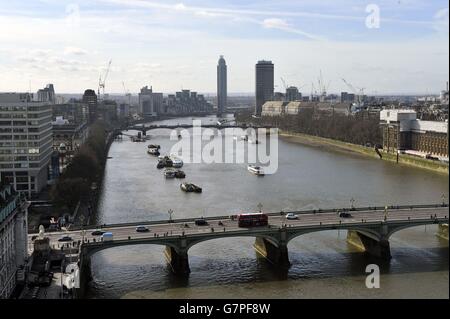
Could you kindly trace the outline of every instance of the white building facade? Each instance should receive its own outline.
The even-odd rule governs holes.
[[[11,185],[4,185],[0,183],[0,299],[6,299],[10,297],[16,287],[17,281],[17,274],[20,267],[25,265],[28,256],[27,247],[27,205],[25,199],[19,193],[15,192]]]

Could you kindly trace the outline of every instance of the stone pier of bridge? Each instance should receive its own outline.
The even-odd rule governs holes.
[[[438,227],[438,232],[436,234],[438,237],[448,241],[449,239],[449,235],[448,231],[449,225],[448,223],[444,224],[439,224]]]
[[[269,240],[263,237],[257,237],[255,240],[254,247],[257,252],[271,263],[275,265],[282,266],[289,266],[290,264],[288,252],[287,244],[280,244],[276,245]]]
[[[358,248],[375,257],[387,260],[391,259],[390,244],[388,240],[383,238],[379,239],[375,239],[366,235],[366,234],[353,230],[349,230],[347,234],[347,242],[352,245]]]
[[[190,273],[189,261],[188,257],[188,253],[187,238],[181,238],[178,245],[176,247],[166,245],[164,252],[165,257],[168,263],[171,267],[174,273],[178,275],[186,275]]]
[[[388,224],[382,223],[370,231],[369,230],[365,231],[349,229],[347,235],[347,242],[359,248],[369,254],[375,257],[386,260],[390,260],[392,258],[390,248],[389,237],[396,228],[390,228]]]

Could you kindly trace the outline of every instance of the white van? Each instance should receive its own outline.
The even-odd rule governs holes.
[[[113,241],[113,233],[109,232],[107,232],[103,234],[101,238],[102,238],[103,241]]]

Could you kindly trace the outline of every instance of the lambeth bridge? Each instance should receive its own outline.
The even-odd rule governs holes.
[[[299,211],[292,212],[299,218],[291,220],[286,218],[287,212],[268,213],[270,222],[267,226],[239,228],[236,216],[228,216],[206,217],[207,225],[196,225],[195,218],[108,225],[100,225],[86,229],[71,229],[70,231],[45,234],[50,238],[51,247],[58,248],[64,246],[68,248],[77,248],[81,287],[79,291],[84,291],[85,284],[91,279],[90,266],[91,256],[98,252],[112,247],[145,244],[165,245],[164,254],[174,273],[184,275],[190,272],[188,256],[189,249],[198,243],[214,239],[233,237],[255,237],[254,249],[263,257],[273,264],[280,267],[286,267],[290,265],[287,246],[290,240],[305,234],[328,230],[348,230],[347,238],[348,242],[359,247],[367,253],[379,258],[387,260],[391,258],[389,239],[394,233],[403,229],[422,225],[439,224],[439,231],[438,235],[448,240],[448,204],[403,206],[371,207]],[[96,228],[113,233],[113,239],[107,241],[91,234]],[[61,243],[57,241],[63,235],[71,237],[71,242]],[[136,225],[147,226],[148,232],[136,232]],[[347,211],[351,214],[341,218],[341,211]]]
[[[227,123],[206,124],[196,125],[192,124],[160,125],[132,125],[125,128],[128,130],[134,130],[141,131],[144,136],[146,135],[148,131],[158,129],[171,129],[169,130],[178,129],[186,129],[196,127],[218,129],[236,128],[247,129],[264,129],[269,130],[275,127],[268,125],[258,125],[236,124],[232,124],[225,122]],[[119,130],[116,134],[120,134]]]

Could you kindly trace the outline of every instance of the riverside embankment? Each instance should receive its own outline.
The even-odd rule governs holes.
[[[368,147],[360,145],[344,142],[337,140],[304,134],[302,133],[291,132],[284,130],[280,130],[278,134],[288,141],[311,146],[331,149],[339,151],[350,152],[356,153],[372,157],[379,158],[379,157],[373,147]],[[406,165],[414,167],[428,170],[448,175],[449,171],[449,165],[445,163],[421,158],[405,154],[399,154],[397,160],[397,155],[381,151],[382,159],[391,162],[402,165]]]

